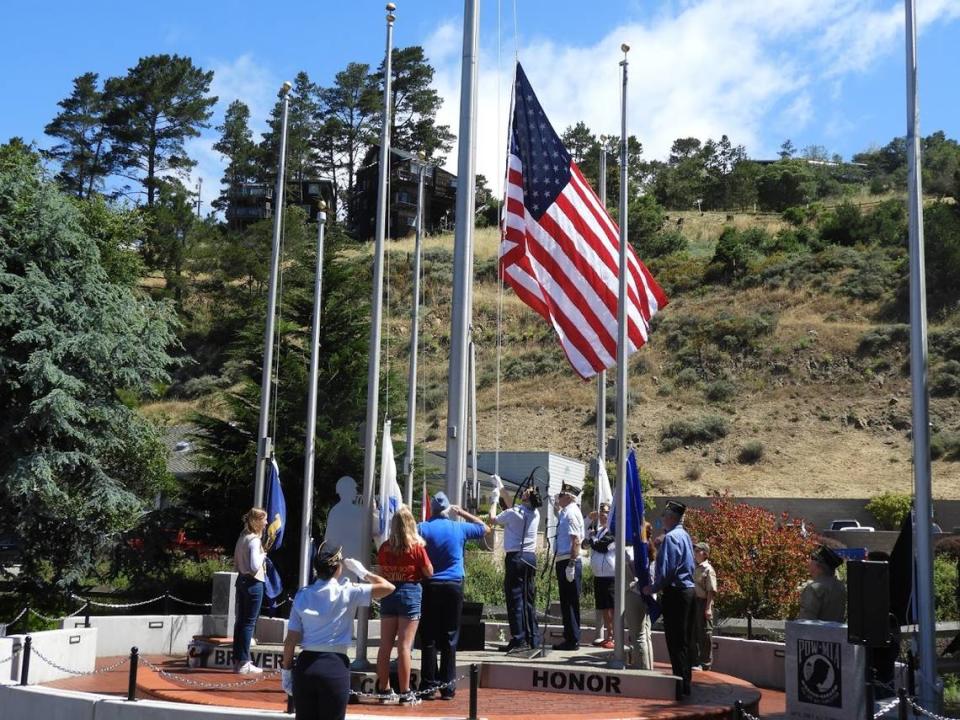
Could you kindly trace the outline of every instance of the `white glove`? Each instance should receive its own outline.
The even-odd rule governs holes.
[[[490,497],[490,504],[495,506],[499,506],[500,493],[499,489],[495,489],[491,490]]]
[[[575,579],[575,565],[572,560],[568,562],[565,571],[565,576],[567,581],[572,583]]]
[[[453,519],[457,517],[457,513],[456,506],[451,505],[441,511],[441,517],[448,519]]]
[[[293,681],[292,670],[288,669],[281,669],[281,687],[285,693],[291,696],[293,695]]]
[[[351,558],[347,558],[342,561],[345,568],[355,575],[361,580],[365,579],[370,572],[358,560]]]
[[[490,478],[494,481],[495,488],[498,492],[504,489],[504,484],[502,480],[499,475],[494,474]]]

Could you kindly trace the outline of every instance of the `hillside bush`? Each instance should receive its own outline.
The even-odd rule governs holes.
[[[943,432],[935,432],[930,439],[930,454],[932,460],[944,459],[950,461],[960,460],[960,434],[953,432],[941,431]]]
[[[935,397],[952,397],[960,395],[960,362],[953,360],[948,360],[933,370],[930,380],[930,394]]]
[[[685,445],[692,444],[703,444],[713,442],[729,434],[729,424],[727,420],[717,415],[707,415],[695,420],[681,420],[673,422],[661,429],[661,445],[668,438],[675,438]]]
[[[740,464],[754,464],[760,461],[764,454],[764,445],[759,441],[750,441],[742,446],[738,453],[737,459]]]
[[[695,541],[707,541],[712,549],[710,559],[718,577],[717,614],[722,617],[744,617],[748,610],[757,618],[789,618],[795,616],[799,600],[798,587],[807,576],[807,560],[816,543],[813,536],[802,537],[798,523],[792,523],[787,515],[776,515],[764,509],[721,498],[714,501],[708,510],[688,509],[683,523]]]
[[[675,381],[678,386],[685,388],[689,388],[697,385],[699,381],[699,377],[696,371],[692,368],[683,368],[676,376]]]
[[[717,242],[713,256],[704,275],[704,281],[718,283],[730,282],[746,275],[750,271],[751,262],[759,256],[759,250],[753,243],[757,237],[753,235],[747,236],[728,226],[723,231]]]
[[[734,397],[736,393],[736,386],[730,381],[721,379],[711,383],[707,387],[705,393],[707,400],[714,402],[724,402]]]
[[[932,331],[929,336],[930,353],[944,360],[951,360],[960,361],[960,328],[944,328],[946,329]]]
[[[860,356],[874,356],[891,351],[904,352],[908,349],[909,337],[909,325],[901,324],[894,324],[875,328],[865,333],[859,340],[857,351]]]
[[[636,249],[638,256],[645,261],[651,258],[661,257],[685,251],[688,246],[688,242],[681,232],[673,229],[658,232],[644,238],[637,244]]]
[[[872,514],[882,529],[889,530],[898,530],[910,510],[912,502],[909,495],[887,492],[871,497],[864,509]]]
[[[819,230],[821,239],[826,243],[845,246],[851,246],[864,241],[863,215],[859,207],[848,201],[844,201],[824,217],[820,224]]]

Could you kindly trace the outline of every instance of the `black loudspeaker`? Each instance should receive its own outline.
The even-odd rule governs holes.
[[[463,650],[485,650],[485,624],[482,620],[483,603],[463,602],[458,649]]]
[[[847,599],[848,643],[871,647],[887,647],[891,642],[890,623],[890,604],[889,567],[887,562],[867,561],[848,561],[846,565],[847,571]]]

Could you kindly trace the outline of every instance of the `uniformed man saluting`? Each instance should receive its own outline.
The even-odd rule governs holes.
[[[843,559],[832,550],[824,545],[819,545],[812,553],[808,563],[811,580],[802,586],[800,593],[800,607],[798,619],[843,622],[845,618],[846,604],[846,589],[844,583],[835,576],[836,569],[843,563]]]

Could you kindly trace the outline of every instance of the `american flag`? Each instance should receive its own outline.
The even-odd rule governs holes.
[[[619,230],[554,131],[531,87],[519,62],[516,70],[500,256],[501,275],[523,301],[550,322],[571,365],[585,379],[616,364],[617,346],[619,275]],[[628,355],[646,343],[651,317],[668,302],[666,295],[643,264],[637,258],[632,248],[628,248]]]

